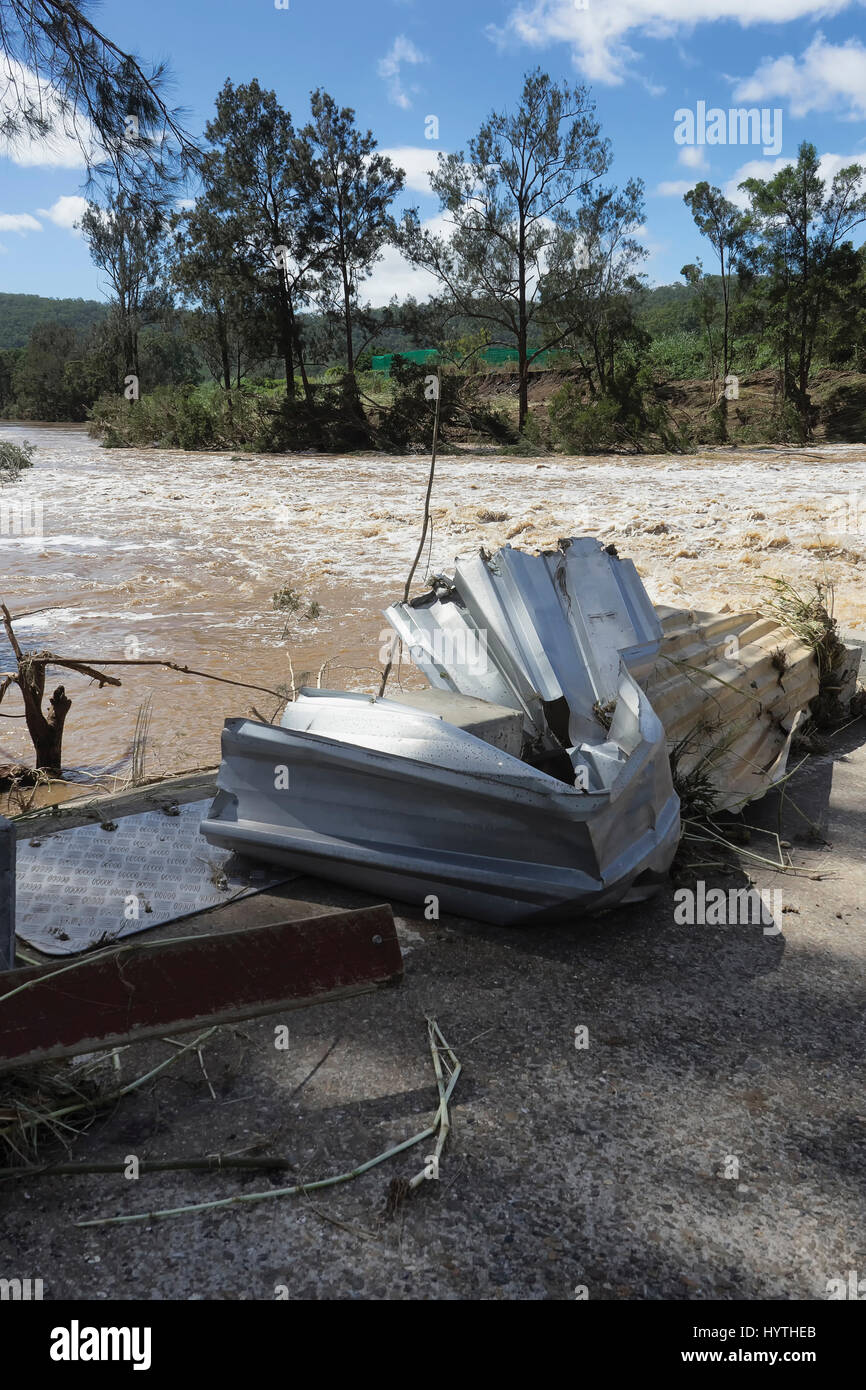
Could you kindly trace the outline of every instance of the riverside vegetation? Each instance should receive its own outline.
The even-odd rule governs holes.
[[[682,285],[648,289],[643,271],[644,186],[638,178],[617,187],[606,181],[612,158],[588,88],[555,81],[539,69],[526,75],[516,107],[489,115],[463,151],[437,156],[430,180],[453,234],[437,237],[412,208],[397,219],[392,210],[406,179],[354,116],[321,89],[311,93],[308,119],[299,128],[271,90],[226,81],[192,166],[192,205],[177,212],[178,175],[162,167],[115,161],[80,223],[94,260],[111,286],[111,299],[99,317],[87,305],[33,326],[28,340],[0,349],[0,413],[7,418],[85,420],[107,444],[252,451],[402,449],[427,446],[432,432],[431,380],[437,375],[442,437],[525,452],[666,451],[710,443],[804,442],[819,435],[862,440],[866,416],[866,252],[853,241],[866,216],[866,173],[855,163],[823,182],[817,148],[804,142],[793,161],[768,178],[744,181],[741,208],[705,181],[684,196],[713,263],[684,265]],[[389,244],[436,279],[434,296],[373,309],[363,301],[363,284]],[[371,370],[375,354],[435,347],[438,364],[395,360],[390,375]],[[485,372],[482,357],[489,348],[511,349],[514,368]],[[19,302],[16,323],[26,322],[31,308]]]

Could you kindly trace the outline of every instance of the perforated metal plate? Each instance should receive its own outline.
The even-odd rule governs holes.
[[[211,804],[209,799],[163,810],[150,811],[117,819],[112,830],[97,824],[66,830],[50,836],[19,840],[17,851],[17,936],[37,949],[51,955],[75,954],[95,945],[105,944],[273,886],[289,877],[207,844],[198,829]]]

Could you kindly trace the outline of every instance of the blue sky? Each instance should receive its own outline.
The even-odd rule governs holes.
[[[524,0],[379,0],[374,6],[351,0],[288,0],[288,9],[277,9],[274,0],[149,0],[146,5],[104,0],[93,17],[116,42],[148,58],[167,60],[174,76],[172,100],[188,109],[188,127],[197,134],[213,111],[214,97],[227,76],[239,84],[257,76],[303,124],[311,88],[321,85],[356,114],[410,175],[406,202],[416,204],[424,218],[435,217],[438,205],[425,189],[425,175],[438,151],[460,149],[490,109],[515,103],[524,71],[539,63],[554,76],[585,81],[592,87],[604,133],[613,141],[615,181],[638,175],[647,183],[646,220],[641,236],[650,254],[645,269],[654,284],[678,280],[680,267],[700,254],[709,262],[682,200],[682,191],[702,177],[731,191],[745,174],[768,172],[794,155],[804,137],[816,143],[831,174],[840,164],[866,158],[866,0]],[[99,276],[73,223],[80,210],[82,171],[75,147],[62,141],[52,149],[34,145],[0,153],[0,290],[102,298]],[[782,114],[777,156],[752,143],[677,144],[676,111],[698,111],[699,102],[710,108],[752,107]],[[386,302],[392,293],[425,292],[425,282],[389,252],[367,287],[373,303]],[[425,139],[426,117],[438,117],[439,140]],[[5,82],[0,69],[0,106]]]

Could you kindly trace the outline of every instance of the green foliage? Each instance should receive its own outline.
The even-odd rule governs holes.
[[[378,423],[381,431],[395,446],[428,449],[432,446],[436,408],[435,395],[437,376],[429,365],[395,357],[391,371],[392,403]],[[510,422],[501,414],[481,403],[475,376],[464,377],[453,371],[444,371],[438,378],[441,397],[439,407],[439,430],[441,439],[476,434],[503,442],[512,442],[515,432]]]
[[[570,284],[575,283],[575,256],[578,228],[585,244],[591,240],[607,249],[608,209],[616,193],[597,184],[612,160],[609,144],[603,138],[588,89],[553,79],[539,68],[525,75],[519,103],[490,113],[464,150],[440,156],[430,184],[452,229],[448,239],[422,226],[416,209],[405,214],[401,227],[401,248],[413,263],[429,270],[442,282],[450,309],[470,318],[476,305],[484,304],[486,323],[501,342],[516,344],[520,355],[519,422],[522,427],[528,412],[528,343],[535,341],[541,348],[560,343],[574,316],[569,310],[565,326],[560,319]],[[641,201],[641,189],[635,181],[625,199],[634,210]],[[627,240],[627,230],[621,218],[620,233]]]
[[[526,418],[517,450],[527,456],[531,456],[550,452],[551,446],[551,434],[549,422],[539,410],[530,410]]]
[[[273,593],[272,600],[274,609],[281,612],[295,613],[301,607],[302,597],[299,591],[290,586],[284,586]]]
[[[611,379],[606,394],[587,398],[577,382],[569,382],[555,394],[550,405],[551,434],[555,444],[568,453],[587,453],[623,449],[641,451],[647,448],[682,449],[686,441],[669,420],[662,404],[654,399],[651,373],[633,363],[621,362]]]
[[[75,332],[69,326],[47,323],[34,328],[26,350],[18,358],[12,381],[15,404],[14,410],[20,418],[42,420],[82,419],[84,413],[75,399],[67,367],[76,349]]]
[[[442,341],[436,346],[444,359],[450,361],[460,369],[470,372],[476,372],[482,369],[481,355],[490,342],[491,336],[489,327],[485,324],[473,332],[466,332]]]
[[[432,446],[436,408],[435,389],[438,380],[441,393],[439,408],[440,432],[444,432],[456,417],[460,404],[460,377],[455,373],[437,373],[429,365],[395,357],[391,367],[392,403],[381,425],[390,442],[403,447],[413,446],[428,449]]]
[[[156,446],[172,448],[201,449],[246,443],[258,424],[256,411],[250,400],[241,393],[228,394],[184,386],[180,387],[159,387],[135,401],[128,401],[116,393],[101,395],[90,411],[90,433],[102,437],[108,447]]]
[[[663,380],[683,380],[706,379],[709,374],[709,361],[706,340],[698,331],[678,330],[656,338],[645,353],[644,360]]]
[[[19,478],[21,472],[32,467],[32,459],[34,448],[27,440],[20,446],[7,441],[0,441],[0,483],[13,482]]]
[[[618,445],[620,437],[618,426],[620,412],[618,403],[609,396],[587,400],[576,383],[569,382],[552,397],[550,408],[551,433],[555,444],[565,452],[581,454],[614,449]]]
[[[193,385],[197,384],[202,373],[200,359],[193,344],[180,332],[173,331],[169,328],[158,329],[152,327],[144,329],[139,338],[139,352],[141,381],[144,389],[149,390],[158,386]]]
[[[167,223],[168,188],[158,183],[152,187],[133,181],[128,184],[121,180],[109,186],[103,206],[89,202],[79,225],[88,242],[91,258],[107,278],[114,296],[112,308],[124,374],[141,375],[138,340],[142,326],[155,320],[166,307],[162,245]]]
[[[859,272],[849,235],[866,220],[866,173],[857,162],[841,168],[830,180],[823,180],[817,148],[807,141],[800,144],[796,162],[787,164],[766,180],[751,177],[740,186],[750,198],[754,264],[762,276],[754,297],[762,319],[761,329],[774,346],[781,369],[785,399],[799,414],[801,438],[810,437],[817,415],[809,390],[816,346],[826,334],[826,316],[839,313]]]
[[[857,442],[866,439],[866,390],[862,381],[856,382],[844,381],[826,391],[819,407],[819,418],[826,428],[829,437]]]
[[[702,331],[702,319],[692,287],[687,284],[676,283],[643,289],[636,298],[635,312],[638,322],[654,339],[681,332],[692,333]],[[707,275],[703,279],[717,299],[721,300],[721,282],[719,277]]]

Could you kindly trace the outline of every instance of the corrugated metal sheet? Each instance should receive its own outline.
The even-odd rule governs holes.
[[[506,547],[491,558],[483,553],[457,563],[453,580],[438,580],[433,592],[387,610],[388,618],[431,684],[523,709],[527,734],[536,736],[540,747],[551,747],[551,706],[566,701],[570,742],[591,738],[592,705],[609,705],[615,697],[615,678],[620,658],[647,691],[684,773],[700,766],[716,790],[716,808],[732,810],[763,794],[785,773],[792,729],[799,713],[818,692],[818,671],[812,653],[775,619],[752,612],[723,614],[652,607],[634,566],[605,550],[596,539],[585,537],[560,542],[560,550],[536,556]]]
[[[818,668],[812,652],[775,619],[752,612],[721,614],[661,607],[657,609],[664,635],[657,659],[642,682],[666,731],[670,747],[686,744],[678,762],[685,773],[700,765],[717,791],[717,809],[735,810],[763,794],[785,774],[792,730],[798,715],[818,693]]]
[[[652,893],[666,873],[679,837],[679,803],[672,790],[663,729],[643,692],[624,670],[617,714],[607,735],[598,728],[598,748],[610,754],[597,765],[575,751],[575,765],[587,768],[589,790],[568,784],[428,713],[364,695],[306,689],[288,708],[280,728],[237,719],[225,723],[218,795],[200,829],[212,845],[420,905],[435,894],[441,908],[503,925],[551,920]]]
[[[571,745],[594,737],[598,728],[592,706],[616,700],[621,659],[638,678],[651,668],[663,631],[632,561],[622,560],[590,536],[560,541],[558,551],[535,555],[505,546],[492,557],[483,552],[457,562],[453,580],[441,580],[431,593],[387,609],[386,616],[431,684],[524,711],[527,731],[551,745],[549,706],[564,700],[568,708],[568,732]]]
[[[733,808],[764,792],[784,770],[794,718],[818,690],[813,655],[771,619],[752,613],[725,615],[653,609],[634,567],[590,537],[561,541],[556,552],[534,555],[507,548],[458,562],[453,579],[438,578],[432,591],[387,613],[432,687],[490,701],[523,714],[524,756],[517,758],[431,712],[375,697],[309,690],[286,708],[280,728],[239,719],[225,724],[218,796],[201,830],[211,844],[419,904],[434,894],[442,908],[502,924],[551,920],[650,894],[666,873],[679,837],[679,801],[673,789],[668,751],[678,744],[680,769],[703,768],[717,789],[719,806]]]
[[[440,580],[431,594],[388,611],[434,688],[485,699],[523,713],[524,755],[518,759],[427,711],[372,697],[309,690],[286,708],[280,729],[246,720],[227,721],[218,795],[201,831],[212,844],[421,904],[434,894],[443,908],[502,924],[552,919],[651,894],[668,870],[679,837],[679,801],[673,790],[664,729],[633,673],[651,669],[663,632],[634,567],[590,538],[561,541],[556,552],[533,556],[510,548],[459,562],[454,580]]]

